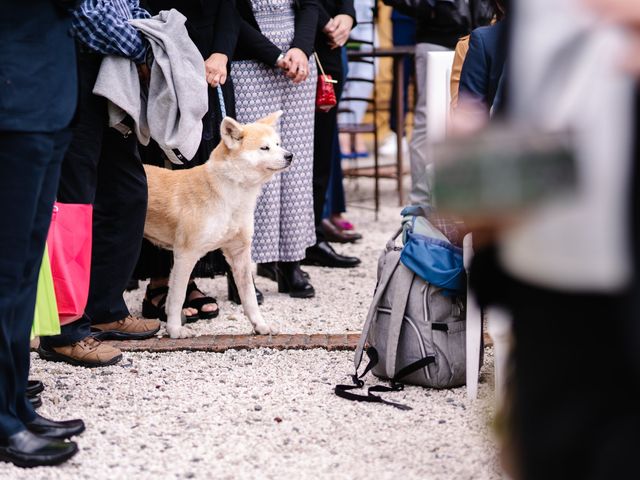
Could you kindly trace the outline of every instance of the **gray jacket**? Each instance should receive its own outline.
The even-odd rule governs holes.
[[[153,56],[148,94],[141,88],[136,65],[131,60],[117,56],[108,56],[103,60],[93,93],[108,99],[109,125],[124,133],[131,130],[123,122],[127,114],[133,119],[135,132],[140,142],[146,146],[152,137],[173,163],[183,163],[194,157],[201,142],[202,120],[208,109],[208,98],[204,64],[201,54],[190,39],[184,26],[186,19],[179,11],[172,9],[149,19],[129,20],[149,42]]]

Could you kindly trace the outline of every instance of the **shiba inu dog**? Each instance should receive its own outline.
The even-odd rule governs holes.
[[[186,170],[171,170],[145,165],[149,191],[148,208],[144,231],[145,237],[158,246],[173,251],[174,265],[170,274],[168,295],[166,304],[167,330],[171,338],[183,338],[189,336],[188,330],[182,327],[182,307],[191,273],[197,261],[206,253],[221,248],[231,267],[245,313],[257,334],[276,333],[264,320],[257,304],[251,270],[251,244],[254,222],[254,209],[263,184],[290,166],[294,156],[282,147],[275,126],[282,113],[278,111],[254,123],[243,125],[228,117],[221,122],[221,141],[205,164]]]

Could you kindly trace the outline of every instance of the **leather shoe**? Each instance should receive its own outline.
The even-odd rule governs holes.
[[[47,419],[37,414],[33,421],[25,424],[29,431],[40,436],[52,439],[65,439],[82,433],[85,429],[85,423],[81,420],[55,421]]]
[[[276,266],[278,289],[278,293],[287,293],[294,298],[311,298],[315,296],[315,289],[303,275],[299,262],[277,262]]]
[[[27,430],[24,430],[9,437],[3,441],[0,439],[0,461],[11,462],[17,466],[25,468],[41,466],[51,466],[60,464],[66,461],[72,457],[79,451],[76,443],[56,440],[39,436]]]
[[[44,387],[43,383],[39,380],[29,380],[27,386],[26,393],[28,397],[34,397],[38,395],[44,391]]]
[[[257,275],[262,277],[267,278],[275,282],[277,281],[276,262],[268,262],[264,263],[257,263]],[[309,273],[301,269],[298,270],[306,280],[310,280],[310,276]]]
[[[27,396],[27,400],[31,403],[32,408],[35,410],[41,407],[43,403],[41,398],[40,395],[36,395],[32,397],[31,396]]]
[[[321,223],[321,227],[325,237],[328,242],[347,243],[353,243],[358,240],[362,239],[362,235],[358,233],[348,230],[342,230],[337,227],[328,219],[324,219]]]
[[[301,262],[306,265],[313,265],[332,268],[352,268],[358,266],[361,262],[359,258],[340,255],[334,250],[329,243],[325,241],[321,241],[306,250],[306,258]]]

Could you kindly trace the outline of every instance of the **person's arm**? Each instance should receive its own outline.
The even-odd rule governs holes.
[[[254,59],[262,62],[269,66],[275,66],[279,56],[283,53],[281,50],[261,33],[258,29],[242,18],[240,20],[240,27],[238,41],[238,46],[245,51],[252,51]]]
[[[470,39],[468,52],[462,68],[459,90],[460,100],[479,102],[485,107],[488,114],[491,107],[489,104],[489,78],[490,74],[482,35],[472,33]]]
[[[469,48],[470,36],[468,35],[459,40],[456,46],[450,81],[451,103],[450,103],[452,111],[456,109],[458,105],[458,99],[461,75],[464,62]]]
[[[352,18],[352,24],[351,28],[353,29],[357,24],[356,12],[354,5],[354,0],[339,0],[338,3],[338,12],[336,16],[341,15],[346,15]]]
[[[216,20],[214,28],[214,35],[211,52],[227,55],[228,59],[232,58],[238,40],[240,29],[240,17],[235,6],[235,0],[219,0],[219,7],[216,16]]]
[[[130,59],[138,64],[143,64],[146,56],[147,45],[142,36],[137,29],[128,23],[129,18],[133,18],[130,4],[123,0],[117,2],[118,8],[115,1],[97,2],[86,0],[73,12],[72,31],[73,36],[90,49],[99,53],[123,56]],[[143,8],[136,10],[137,18],[149,18],[149,14]],[[138,8],[138,0],[129,0]],[[122,11],[126,13],[129,9],[126,17]]]
[[[283,52],[272,42],[261,33],[255,21],[249,0],[236,0],[236,7],[239,17],[239,33],[237,45],[237,49],[244,54],[251,52],[251,58],[262,62],[269,66],[275,66],[279,57]]]
[[[295,15],[295,32],[291,47],[300,49],[308,58],[313,52],[316,34],[316,30],[318,23],[318,18],[319,4],[318,0],[299,0]]]

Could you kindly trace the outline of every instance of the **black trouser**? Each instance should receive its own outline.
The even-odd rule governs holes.
[[[90,289],[85,315],[79,320],[63,327],[61,336],[43,338],[43,346],[68,345],[89,335],[91,323],[108,323],[125,317],[130,313],[123,299],[123,292],[133,272],[139,255],[143,234],[147,200],[146,176],[138,154],[136,136],[132,135],[126,138],[107,125],[106,99],[91,94],[100,65],[101,56],[79,52],[79,87],[80,93],[76,123],[73,129],[73,139],[63,162],[58,199],[64,203],[92,203],[94,207],[93,218],[93,235]]]
[[[0,440],[25,429],[24,423],[33,420],[35,413],[26,397],[26,389],[30,364],[29,341],[33,320],[38,277],[57,188],[61,162],[69,139],[68,131],[49,134],[0,132],[0,204],[4,206],[1,219],[0,236]]]
[[[640,379],[638,318],[631,302],[633,295],[573,294],[536,288],[511,278],[498,265],[494,250],[478,253],[474,259],[472,281],[477,287],[482,302],[504,304],[512,315],[514,340],[512,371],[507,390],[508,428],[510,435],[507,439],[509,450],[514,452],[515,463],[521,479],[594,479],[629,478],[627,472],[635,471],[640,427]]]
[[[337,121],[338,105],[327,112],[316,111],[315,117],[313,183],[314,209],[314,214],[317,238],[319,242],[325,238],[320,226],[322,221],[329,181],[331,175],[332,161],[334,150],[333,138],[337,129]],[[320,59],[326,73],[335,79],[342,80],[342,69],[340,49],[336,49],[329,54],[327,59],[323,54]],[[340,98],[344,82],[340,80],[335,86],[336,98]]]

